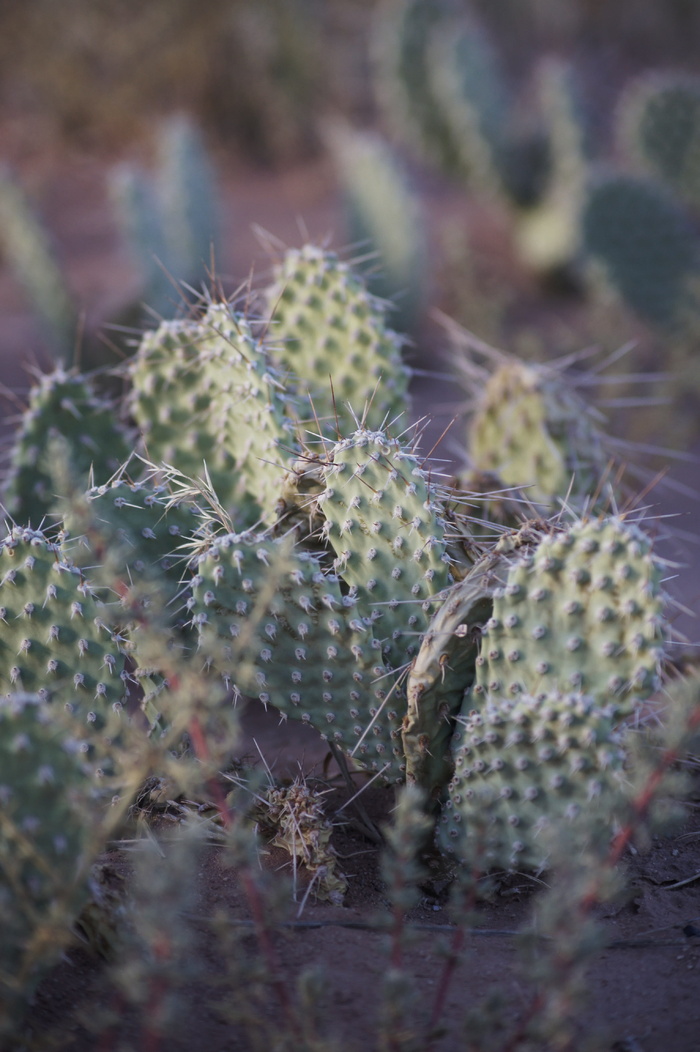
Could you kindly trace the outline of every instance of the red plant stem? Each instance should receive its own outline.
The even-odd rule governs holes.
[[[301,1036],[301,1028],[292,1004],[287,987],[282,977],[281,963],[277,954],[265,916],[264,903],[259,889],[248,866],[241,869],[240,878],[251,912],[257,939],[267,964],[273,987],[291,1030],[297,1036]],[[216,779],[208,779],[208,788],[220,814],[223,825],[227,830],[232,827],[234,820],[233,814],[227,803],[222,787]],[[195,752],[200,762],[207,763],[209,759],[209,751],[201,724],[197,716],[193,715],[190,720],[189,729],[190,738]]]
[[[449,952],[442,969],[438,982],[429,1023],[429,1031],[434,1032],[443,1010],[450,987],[466,941],[466,924],[462,923],[455,930]],[[475,870],[472,875],[472,880],[466,904],[468,912],[473,912],[476,906],[477,886],[480,874]],[[429,1038],[425,1052],[430,1052],[433,1044],[433,1038]]]
[[[436,1027],[442,1013],[453,976],[466,940],[466,933],[464,925],[460,925],[454,932],[448,956],[441,972],[430,1018],[429,1026],[431,1031]]]

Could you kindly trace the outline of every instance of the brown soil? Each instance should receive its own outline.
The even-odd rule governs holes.
[[[628,855],[629,897],[600,917],[607,942],[588,972],[583,1035],[604,1034],[600,1047],[621,1052],[696,1052],[700,1027],[700,796],[690,800],[687,823],[670,836],[654,839],[646,853]],[[345,906],[336,907],[309,899],[300,918],[308,927],[284,930],[273,940],[290,989],[301,972],[312,963],[321,969],[329,1027],[343,1049],[372,1049],[379,989],[388,965],[385,935],[347,925],[388,915],[386,892],[379,874],[377,848],[343,822],[342,812],[333,840],[350,880]],[[105,203],[102,166],[93,160],[52,161],[50,172],[33,163],[32,175],[76,297],[89,307],[88,325],[134,291],[128,262],[118,247]],[[219,267],[231,288],[247,277],[252,259],[260,271],[269,261],[250,228],[256,222],[287,243],[299,243],[303,232],[316,239],[339,232],[340,220],[329,171],[316,163],[281,176],[233,171],[226,179],[226,254]],[[125,1011],[105,983],[103,962],[76,946],[43,983],[29,1014],[29,1031],[40,1044],[67,1050],[155,1049],[158,1045],[144,1017]],[[479,926],[456,973],[442,1017],[446,1034],[434,1048],[445,1051],[465,1047],[465,1014],[496,987],[503,992],[506,1016],[514,1016],[527,1002],[527,981],[518,970],[513,933],[527,916],[537,884],[523,876],[500,884],[493,902],[479,906]],[[249,918],[249,910],[235,875],[212,848],[199,869],[195,928],[199,942],[194,952],[200,975],[177,993],[182,1007],[177,1039],[167,1039],[168,1049],[211,1052],[244,1048],[238,1024],[226,1021],[212,1006],[216,985],[226,970],[213,948],[208,921],[219,909],[232,920]],[[324,749],[311,730],[284,722],[252,705],[245,714],[243,752],[255,751],[254,738],[277,775],[293,777],[298,768],[323,774]],[[430,1011],[443,961],[444,926],[450,924],[442,880],[434,880],[408,919],[431,927],[417,930],[406,955],[408,970],[416,980],[416,1015]],[[3,384],[9,388],[27,388],[26,364],[48,361],[39,334],[9,273],[0,271],[0,358]],[[446,423],[439,402],[455,396],[441,381],[418,380],[416,398],[423,412],[435,405],[437,420],[425,442],[428,449]],[[365,801],[375,821],[386,822],[394,802],[391,790],[371,789]],[[115,1010],[118,1022],[98,1039],[87,1025],[103,1010]],[[502,252],[499,230],[482,217],[484,242],[496,256]],[[267,991],[268,1019],[283,1029],[286,1021],[272,990]],[[440,187],[425,188],[434,210],[449,212],[450,203]],[[284,854],[277,849],[264,862],[269,871],[285,864]],[[693,503],[669,497],[669,506],[697,516]],[[697,599],[697,578],[684,582],[686,602]],[[114,852],[107,858],[118,870],[127,868],[127,856]],[[327,800],[331,817],[343,796],[339,790]],[[218,1007],[235,1002],[235,990],[224,993]],[[289,902],[289,916],[294,919],[300,904]]]

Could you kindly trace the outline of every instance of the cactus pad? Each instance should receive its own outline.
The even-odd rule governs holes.
[[[79,743],[71,740],[57,710],[32,695],[18,694],[0,700],[0,800],[2,811],[0,826],[0,920],[3,934],[0,943],[0,1039],[9,1023],[20,1014],[22,1001],[31,994],[40,970],[53,964],[70,938],[70,928],[87,894],[86,874],[81,872],[91,831],[87,812],[92,788]]]
[[[601,181],[591,188],[582,215],[583,236],[586,252],[602,265],[607,279],[632,309],[645,319],[660,326],[672,324],[682,301],[685,285],[698,265],[696,237],[688,220],[671,196],[655,184],[625,176],[614,176]]]
[[[326,520],[324,532],[336,555],[334,568],[356,592],[363,613],[380,619],[374,630],[386,639],[385,658],[392,669],[400,666],[417,652],[417,636],[425,632],[435,608],[431,599],[454,581],[451,571],[452,562],[438,490],[414,452],[383,433],[361,429],[329,450],[325,472],[326,490],[317,498]]]
[[[37,693],[52,700],[59,700],[76,709],[89,723],[100,722],[106,705],[120,703],[125,691],[124,657],[106,625],[106,612],[94,598],[91,587],[76,568],[67,562],[59,546],[50,542],[38,531],[15,528],[0,544],[0,694],[26,692]]]
[[[584,521],[543,537],[532,551],[525,549],[518,555],[494,595],[493,617],[485,626],[471,702],[476,707],[490,697],[513,697],[522,694],[580,691],[592,697],[598,705],[615,705],[619,719],[633,711],[639,700],[648,697],[658,685],[658,672],[663,656],[663,592],[661,586],[661,567],[652,554],[650,540],[637,526],[613,519]]]
[[[619,134],[623,145],[648,172],[661,179],[692,207],[700,209],[700,79],[668,74],[647,74],[634,79],[625,90],[619,104],[618,115]]]
[[[323,572],[318,558],[292,548],[287,537],[280,540],[250,534],[220,536],[198,553],[192,587],[192,620],[199,632],[203,660],[212,660],[221,673],[244,693],[257,695],[265,704],[270,703],[284,714],[315,727],[322,736],[352,756],[359,766],[382,772],[389,782],[403,779],[403,755],[400,738],[400,722],[405,702],[382,663],[381,645],[373,635],[371,619],[359,616],[353,597],[342,593],[338,576]]]
[[[23,417],[11,457],[11,464],[4,494],[4,503],[16,522],[22,525],[31,523],[38,528],[47,514],[53,510],[55,498],[52,484],[50,446],[52,440],[59,436],[65,440],[72,471],[86,482],[91,469],[96,481],[105,482],[130,455],[131,446],[126,430],[117,419],[110,403],[96,396],[88,378],[58,368],[54,372],[42,376],[30,394],[29,406]]]
[[[495,472],[508,485],[523,486],[526,496],[534,503],[552,507],[556,497],[566,497],[570,504],[581,508],[596,490],[606,470],[609,458],[595,413],[580,397],[565,376],[553,366],[528,364],[509,358],[503,362],[489,378],[480,396],[469,429],[469,446],[470,458],[477,472]]]
[[[385,305],[369,294],[361,280],[335,254],[307,244],[300,250],[289,250],[276,270],[274,281],[265,294],[271,317],[270,336],[279,349],[273,355],[280,370],[299,381],[299,389],[310,396],[313,406],[299,404],[299,412],[310,419],[317,417],[325,434],[346,433],[356,427],[359,417],[369,429],[382,427],[386,422],[406,412],[408,372],[401,359],[402,339],[387,328]]]
[[[466,712],[459,720],[453,744],[455,771],[438,828],[439,846],[483,870],[493,868],[542,870],[548,863],[543,834],[547,827],[573,821],[584,811],[590,820],[590,805],[610,791],[618,794],[623,781],[624,750],[614,730],[617,714],[614,707],[600,706],[586,695],[553,693],[505,698],[493,695],[479,711]],[[607,826],[610,831],[613,816],[606,814]]]
[[[171,465],[192,479],[202,478],[206,469],[220,501],[244,526],[255,522],[262,512],[273,518],[280,477],[283,473],[281,445],[289,445],[291,427],[281,386],[247,320],[225,304],[212,304],[201,320],[163,323],[156,332],[145,336],[130,369],[132,383],[131,410],[143,434],[144,445],[151,461]]]
[[[152,478],[134,483],[122,476],[105,485],[92,488],[67,504],[64,514],[64,535],[62,543],[76,566],[88,570],[93,584],[113,588],[115,567],[110,564],[105,575],[102,571],[108,555],[113,555],[118,547],[123,557],[123,565],[119,570],[125,586],[144,576],[168,583],[167,594],[163,593],[166,603],[178,593],[183,570],[183,555],[177,550],[200,525],[196,505],[185,502],[173,504],[168,486]]]

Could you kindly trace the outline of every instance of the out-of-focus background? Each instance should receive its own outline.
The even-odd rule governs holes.
[[[100,0],[6,0],[0,14],[0,358],[10,399],[29,384],[26,365],[46,366],[58,356],[90,368],[115,362],[130,350],[129,332],[184,309],[178,281],[196,289],[215,278],[230,295],[252,274],[263,275],[278,245],[321,239],[359,261],[377,293],[394,301],[394,324],[413,338],[415,363],[433,362],[448,340],[434,313],[441,310],[484,341],[529,358],[547,360],[597,345],[603,358],[634,344],[615,364],[616,383],[602,392],[617,435],[684,451],[697,439],[700,224],[700,5],[694,0],[472,0]],[[455,412],[454,386],[424,376],[414,381],[424,402]],[[640,409],[632,377],[653,369],[665,374],[644,390]]]

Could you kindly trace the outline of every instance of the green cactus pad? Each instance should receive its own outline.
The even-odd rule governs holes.
[[[198,288],[206,281],[211,262],[217,258],[218,196],[214,173],[201,137],[190,119],[178,114],[164,121],[158,130],[157,144],[158,166],[152,174],[133,164],[121,164],[110,174],[110,191],[121,230],[141,278],[142,292],[140,298],[153,314],[171,318],[184,298],[178,286]]]
[[[700,79],[674,74],[653,73],[635,78],[624,91],[618,107],[618,134],[622,145],[645,170],[662,180],[693,208],[700,209]]]
[[[73,364],[78,340],[78,318],[60,267],[54,255],[51,239],[20,185],[3,166],[0,170],[0,254],[23,288],[32,309],[40,322],[55,355],[66,366]]]
[[[324,534],[336,554],[334,568],[356,592],[362,613],[379,619],[374,631],[385,639],[385,658],[390,668],[397,668],[412,658],[436,608],[432,598],[455,581],[451,571],[452,560],[439,492],[416,453],[385,433],[361,429],[329,450],[324,471],[326,488],[317,500],[326,520]]]
[[[413,331],[427,300],[425,226],[419,202],[398,156],[381,136],[356,131],[339,124],[331,128],[327,137],[333,153],[343,194],[348,242],[376,255],[365,277],[369,291],[390,303],[389,314],[393,326],[403,332]]]
[[[0,1038],[8,1036],[4,1028],[16,1023],[26,999],[30,997],[41,971],[55,963],[71,936],[71,926],[88,895],[85,867],[87,847],[92,836],[89,812],[92,784],[79,743],[70,738],[60,712],[34,696],[18,694],[0,700],[0,865]]]
[[[443,25],[451,7],[442,0],[383,0],[377,6],[373,27],[372,44],[376,89],[379,103],[390,126],[401,139],[415,150],[448,170],[454,170],[457,164],[454,144],[447,119],[436,103],[431,91],[429,42],[436,29]]]
[[[198,630],[203,661],[213,661],[221,674],[243,692],[255,695],[284,714],[315,727],[323,737],[348,753],[360,767],[382,772],[387,781],[403,780],[404,770],[400,728],[406,698],[395,687],[382,662],[381,645],[373,636],[371,619],[359,616],[353,596],[343,594],[338,577],[323,572],[318,558],[292,548],[288,540],[249,534],[219,536],[196,556],[196,572],[192,582],[191,619]]]
[[[497,582],[494,572],[499,558],[489,555],[474,567],[468,576],[449,591],[439,611],[433,618],[409,671],[406,690],[407,698],[407,712],[403,725],[402,737],[406,759],[406,781],[424,788],[430,800],[434,801],[449,779],[451,768],[448,755],[454,717],[459,711],[464,693],[474,682],[481,629],[492,613],[492,593]]]
[[[54,372],[42,376],[30,393],[29,406],[23,417],[11,456],[11,464],[4,492],[4,503],[10,515],[21,525],[30,523],[37,527],[54,508],[55,496],[52,484],[50,445],[57,437],[64,438],[72,472],[86,482],[91,471],[96,482],[105,482],[128,457],[132,447],[126,430],[117,418],[111,404],[97,396],[87,378],[58,367]]]
[[[401,359],[402,339],[386,326],[386,305],[369,294],[360,278],[333,253],[307,244],[301,250],[289,250],[275,272],[274,280],[265,295],[271,318],[270,336],[278,348],[273,355],[278,368],[298,384],[300,394],[308,394],[311,404],[299,402],[298,413],[312,421],[317,418],[324,434],[344,434],[356,427],[360,418],[368,429],[383,427],[388,421],[405,414],[407,407],[408,372]]]
[[[621,175],[601,180],[590,189],[582,214],[583,238],[586,252],[602,267],[606,278],[628,305],[643,319],[660,326],[672,325],[681,306],[686,285],[698,266],[697,238],[688,219],[670,195],[662,188],[650,182]]]
[[[546,830],[574,821],[584,812],[590,821],[592,802],[618,799],[624,777],[624,751],[614,728],[618,716],[615,707],[599,706],[592,698],[579,694],[544,693],[534,697],[523,693],[511,699],[493,695],[479,711],[467,711],[459,719],[453,745],[455,771],[438,828],[438,843],[442,849],[483,870],[498,868],[541,871],[547,866]],[[612,831],[614,819],[609,810],[605,816],[608,836]]]
[[[658,685],[658,674],[663,655],[664,595],[661,586],[662,569],[652,553],[650,540],[638,527],[615,518],[584,521],[542,537],[533,550],[523,549],[494,595],[493,617],[484,628],[480,655],[477,660],[477,680],[470,694],[472,704],[479,707],[487,697],[513,697],[522,694],[581,691],[602,705],[614,705],[620,719],[633,711],[639,700],[648,697]]]
[[[119,705],[125,693],[124,657],[106,624],[107,616],[103,607],[94,598],[91,587],[78,570],[66,561],[62,549],[37,531],[16,528],[0,542],[0,694],[31,692],[68,705],[90,723],[101,724],[107,705]]]
[[[68,502],[64,510],[64,533],[61,541],[74,564],[89,573],[93,585],[113,589],[115,570],[122,578],[125,586],[144,577],[157,579],[167,588],[163,593],[164,602],[172,601],[180,589],[184,559],[179,548],[200,526],[197,507],[189,502],[173,503],[168,486],[152,478],[133,483],[123,476],[103,486],[94,487]],[[102,572],[108,554],[113,555],[118,548],[124,560],[119,570],[112,564]]]
[[[224,304],[212,304],[201,320],[163,323],[156,332],[146,335],[130,368],[133,388],[130,401],[131,410],[141,430],[147,455],[153,462],[170,464],[191,479],[204,478],[205,467],[221,504],[243,525],[250,525],[263,514],[273,519],[286,447],[294,445],[282,387],[247,319]]]
[[[496,54],[486,34],[476,24],[457,24],[447,21],[432,32],[428,47],[428,73],[432,94],[449,129],[448,134],[462,174],[475,189],[492,195],[504,192],[499,167],[509,115],[510,102]]]
[[[469,451],[472,464],[477,471],[497,473],[506,485],[523,487],[525,494],[533,503],[553,508],[557,497],[566,497],[568,505],[582,508],[597,490],[610,460],[596,414],[581,398],[562,372],[553,366],[522,363],[514,358],[507,358],[491,375],[479,397],[469,428]]]
[[[524,202],[519,210],[514,233],[518,252],[524,263],[542,274],[568,268],[578,261],[581,245],[581,215],[590,173],[588,153],[589,148],[586,124],[573,69],[560,59],[548,57],[540,61],[536,73],[536,85],[540,108],[546,129],[546,144],[547,160],[539,193],[529,202]]]

